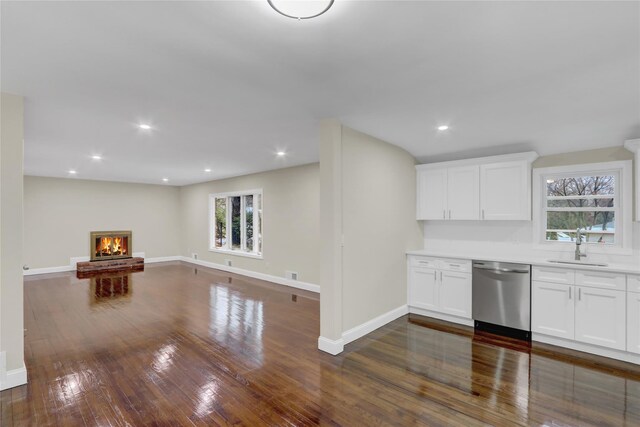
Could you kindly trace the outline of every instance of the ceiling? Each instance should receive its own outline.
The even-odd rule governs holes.
[[[275,13],[265,1],[149,2],[1,2],[1,91],[25,95],[25,174],[66,177],[70,169],[77,170],[77,178],[154,183],[169,177],[168,185],[182,185],[318,161],[318,125],[322,118],[338,118],[346,125],[403,147],[422,162],[496,154],[533,149],[542,155],[621,145],[625,139],[640,137],[640,2],[398,2],[337,0],[331,10],[319,18],[298,22]],[[150,132],[137,129],[139,123],[152,124]],[[445,133],[435,130],[441,123],[451,126]],[[286,150],[284,158],[274,155],[277,150]],[[91,155],[102,155],[102,161],[91,160]]]

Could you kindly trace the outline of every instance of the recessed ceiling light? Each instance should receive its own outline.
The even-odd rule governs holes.
[[[276,155],[282,157],[286,155],[286,152],[284,151],[279,151],[275,154],[278,154]]]
[[[168,182],[170,180],[167,178],[162,178],[163,183],[164,182]]]
[[[444,131],[449,129],[449,126],[447,125],[441,125],[436,128],[440,131]]]
[[[68,173],[74,175],[78,172],[75,170],[69,170]]]
[[[205,170],[204,168],[204,172],[208,172],[206,173],[211,172],[211,169],[210,168],[206,168]]]
[[[137,126],[141,129],[146,130],[150,130],[151,128],[152,127],[148,124],[140,124]]]
[[[103,158],[99,155],[93,155],[92,158],[94,160],[100,160]]]

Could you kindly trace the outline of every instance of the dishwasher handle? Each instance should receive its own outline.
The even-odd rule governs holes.
[[[487,267],[482,264],[474,264],[473,267],[475,269],[487,270],[490,271],[504,273],[514,273],[525,274],[529,273],[529,270],[515,269],[501,268]]]

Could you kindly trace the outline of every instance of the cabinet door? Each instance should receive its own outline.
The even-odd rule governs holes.
[[[480,165],[480,197],[481,219],[488,220],[531,220],[530,170],[528,162],[520,161]]]
[[[584,287],[575,287],[578,293],[575,310],[575,340],[583,342],[621,350],[626,350],[626,293],[622,291]]]
[[[574,304],[575,291],[574,286],[560,284],[541,282],[533,282],[532,287],[532,332],[544,334],[569,339],[574,339],[574,313],[575,309]]]
[[[454,220],[476,220],[480,219],[479,199],[479,166],[463,166],[448,169],[447,178],[448,189],[447,194],[448,207],[447,218]]]
[[[439,311],[445,313],[470,319],[471,317],[471,303],[472,285],[471,274],[467,273],[462,273],[447,271],[440,271],[439,273],[441,280],[439,292]]]
[[[438,306],[438,278],[436,269],[417,267],[410,267],[409,272],[409,286],[408,293],[409,305],[420,308],[431,310],[437,310]]]
[[[640,293],[635,293],[629,292],[627,295],[627,346],[626,350],[635,353],[640,354]]]
[[[439,220],[446,219],[447,199],[447,169],[417,170],[417,220]]]

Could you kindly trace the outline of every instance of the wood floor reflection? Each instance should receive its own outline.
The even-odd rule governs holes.
[[[318,295],[177,262],[148,266],[145,271],[107,280],[77,279],[71,272],[25,278],[26,361],[30,384],[0,393],[1,426],[67,426],[319,425],[369,426],[378,425],[640,425],[640,368],[595,357],[575,358],[576,353],[559,351],[551,346],[528,345],[433,321],[417,316],[405,316],[349,345],[341,356],[333,357],[318,351],[319,307]]]

